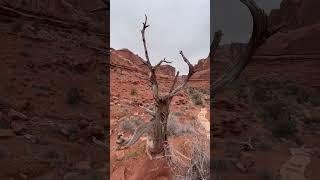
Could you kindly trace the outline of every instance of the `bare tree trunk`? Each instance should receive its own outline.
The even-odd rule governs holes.
[[[158,154],[164,151],[163,150],[164,145],[167,141],[167,125],[168,117],[170,112],[169,105],[170,107],[171,97],[170,99],[166,98],[167,99],[162,99],[155,103],[155,119],[153,125],[152,131],[153,131],[150,135],[152,140],[154,144],[154,147],[150,147],[150,152],[154,154]]]
[[[144,132],[149,132],[149,138],[147,142],[146,150],[150,158],[152,159],[152,155],[156,155],[164,152],[165,145],[167,142],[167,126],[168,118],[170,111],[170,104],[174,96],[185,87],[190,78],[194,73],[194,68],[189,61],[184,55],[182,51],[179,52],[184,61],[189,66],[189,72],[185,80],[179,86],[175,87],[179,73],[178,71],[168,94],[164,96],[160,96],[156,74],[156,70],[163,62],[167,63],[171,63],[164,59],[154,66],[151,65],[149,58],[145,37],[145,30],[150,26],[147,23],[147,16],[145,16],[145,22],[143,23],[143,27],[141,31],[142,39],[144,47],[146,59],[147,60],[142,62],[148,67],[150,73],[149,80],[151,84],[153,96],[155,103],[154,102],[155,107],[154,111],[148,109],[143,107],[149,114],[153,116],[150,122],[142,125],[136,129],[135,133],[127,140],[121,140],[120,141],[118,137],[119,142],[124,142],[116,149],[122,149],[130,146],[134,144],[141,137]]]

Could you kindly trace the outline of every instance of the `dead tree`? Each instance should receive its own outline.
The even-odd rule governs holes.
[[[156,66],[151,65],[148,52],[147,47],[145,36],[145,31],[149,26],[147,23],[147,16],[145,16],[145,22],[143,23],[143,27],[141,31],[142,39],[144,47],[145,53],[146,61],[142,61],[147,67],[149,71],[149,80],[151,84],[152,91],[154,102],[154,110],[142,107],[153,117],[150,121],[138,127],[132,136],[121,144],[117,149],[122,149],[130,146],[137,142],[144,133],[148,132],[149,136],[148,137],[146,150],[151,160],[153,155],[157,155],[163,152],[167,141],[167,124],[168,118],[170,111],[170,104],[174,96],[185,87],[190,78],[194,73],[194,67],[185,56],[181,50],[180,53],[184,62],[188,64],[189,70],[188,74],[180,85],[176,86],[178,75],[179,77],[179,72],[177,72],[171,87],[167,95],[160,96],[156,73],[156,69],[163,63],[172,63],[165,60],[165,58],[155,65]]]
[[[234,60],[235,64],[221,77],[215,82],[211,86],[211,98],[214,97],[217,93],[219,91],[236,79],[237,79],[246,66],[252,61],[252,57],[256,51],[258,47],[260,47],[265,41],[268,38],[277,32],[281,29],[287,25],[281,25],[275,28],[270,29],[268,17],[264,10],[258,7],[254,1],[255,0],[240,0],[249,10],[253,19],[253,29],[250,40],[245,49],[238,57],[237,55],[237,60]],[[210,50],[210,58],[214,60],[214,55],[222,36],[221,30],[215,33],[213,42],[212,42]]]

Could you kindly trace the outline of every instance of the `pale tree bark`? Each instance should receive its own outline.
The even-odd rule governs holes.
[[[172,85],[169,92],[165,96],[160,96],[159,90],[156,73],[156,68],[160,66],[163,63],[172,63],[164,59],[154,66],[151,65],[149,57],[145,35],[145,31],[149,26],[147,23],[147,16],[145,16],[145,20],[141,32],[144,49],[146,60],[142,62],[147,66],[150,73],[149,75],[149,79],[151,86],[154,102],[154,109],[153,111],[144,107],[141,108],[145,109],[152,117],[151,121],[138,127],[132,136],[118,147],[118,149],[122,149],[130,146],[137,142],[144,133],[148,132],[149,136],[146,148],[150,158],[152,159],[153,156],[164,152],[164,149],[167,142],[167,124],[168,118],[170,111],[170,105],[173,97],[180,91],[184,88],[191,77],[194,73],[194,67],[185,56],[181,50],[180,53],[184,62],[188,64],[189,72],[187,76],[184,80],[180,85],[176,86],[178,75],[179,77],[179,72],[177,72]]]

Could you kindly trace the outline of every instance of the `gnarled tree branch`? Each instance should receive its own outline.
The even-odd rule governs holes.
[[[153,122],[151,121],[146,123],[145,123],[141,125],[136,129],[134,133],[129,139],[125,141],[120,145],[115,149],[118,150],[119,150],[127,148],[131,146],[137,142],[143,134],[147,133],[149,129],[153,126]]]
[[[161,64],[165,62],[166,63],[173,63],[170,61],[166,61],[165,57],[164,59],[159,62],[156,66],[154,66],[155,69],[161,65]]]
[[[179,75],[179,71],[177,71],[177,72],[172,85],[169,92],[170,93],[173,91],[178,77]]]
[[[262,45],[268,37],[269,38],[274,32],[270,33],[268,29],[268,17],[264,11],[257,6],[253,0],[240,0],[249,10],[253,19],[253,29],[250,40],[247,46],[245,51],[238,57],[239,59],[236,64],[233,65],[231,69],[215,82],[213,84],[211,88],[211,95],[215,96],[218,91],[237,78],[244,69],[251,61],[253,55],[258,47]],[[211,50],[215,50],[218,44],[212,44]],[[212,52],[210,57],[213,59],[214,52]],[[218,39],[212,42],[219,42],[220,40]],[[219,36],[216,37],[219,38]]]
[[[153,116],[155,116],[155,112],[143,106],[138,106],[143,109],[148,113]]]
[[[182,51],[180,51],[180,55],[181,55],[184,61],[185,62],[187,63],[189,68],[189,72],[183,83],[177,87],[169,93],[168,97],[172,97],[176,95],[179,91],[183,89],[191,77],[194,73],[194,68],[192,64],[190,62],[184,55]]]

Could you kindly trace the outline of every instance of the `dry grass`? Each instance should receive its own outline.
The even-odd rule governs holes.
[[[193,131],[192,136],[191,150],[188,156],[181,153],[174,148],[172,144],[169,143],[168,147],[166,149],[166,154],[168,163],[171,168],[172,172],[175,176],[175,179],[179,179],[192,180],[197,179],[206,180],[210,179],[210,141],[206,137],[206,136],[196,131]]]

